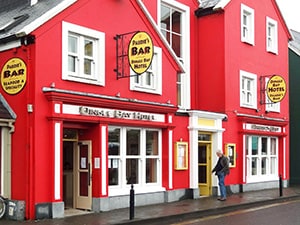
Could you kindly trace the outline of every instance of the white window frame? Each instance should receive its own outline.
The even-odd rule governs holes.
[[[255,32],[254,15],[255,17],[254,9],[251,8],[243,4],[241,4],[241,41],[249,44],[254,45],[255,43]],[[246,24],[243,22],[245,21],[244,18],[246,18]]]
[[[267,93],[265,93],[266,104],[265,109],[268,112],[280,112],[280,102],[274,103],[269,99]],[[267,78],[266,77],[265,82],[266,87],[269,80],[269,78]]]
[[[276,20],[269,18],[271,17],[266,17],[266,51],[269,52],[276,54],[278,54],[278,24]]]
[[[158,47],[154,46],[154,52],[152,62],[150,66],[147,71],[140,75],[135,75],[130,78],[130,90],[134,91],[145,92],[149,93],[162,95],[162,49]],[[149,86],[146,81],[148,75],[151,79]],[[131,73],[130,74],[134,73],[132,69],[130,69]]]
[[[245,147],[248,149],[248,154],[246,154],[246,178],[247,183],[263,182],[268,181],[277,180],[278,178],[278,138],[276,137],[268,136],[248,135],[245,137],[249,140],[245,142],[249,145]],[[252,155],[252,137],[254,136],[258,137],[258,151],[257,155]],[[267,140],[267,154],[262,153],[262,138],[268,139]],[[275,139],[276,147],[276,154],[271,154],[271,139]],[[256,175],[252,175],[253,169],[252,164],[252,160],[256,158],[257,162]],[[266,166],[265,164],[266,170],[264,175],[262,171],[260,164],[261,165],[263,159],[265,159]],[[273,164],[273,168],[271,168],[272,166]],[[274,171],[272,174],[272,170]]]
[[[138,168],[139,172],[138,183],[134,185],[135,193],[149,193],[161,191],[165,191],[165,188],[162,187],[162,129],[138,128],[128,127],[110,126],[113,128],[120,128],[120,156],[112,155],[113,156],[108,155],[108,160],[115,159],[119,159],[119,165],[120,167],[119,172],[119,176],[118,185],[109,185],[109,196],[128,195],[132,184],[127,184],[126,173],[126,159],[138,159]],[[127,129],[131,129],[140,130],[140,155],[126,155],[126,141]],[[146,154],[146,131],[158,131],[158,155],[151,156]],[[151,159],[157,159],[157,182],[153,183],[146,183],[146,159]]]
[[[190,88],[191,90],[190,83],[190,48],[191,50],[190,43],[190,8],[186,5],[174,0],[157,0],[157,7],[158,5],[157,14],[157,21],[159,29],[161,30],[160,17],[161,19],[161,4],[174,8],[182,13],[181,32],[182,41],[181,46],[181,56],[177,59],[181,62],[185,72],[177,75],[180,76],[180,81],[177,82],[177,86],[180,85],[180,98],[178,102],[178,106],[180,110],[190,109],[191,101]],[[172,46],[169,47],[172,49]],[[166,43],[168,43],[167,41],[166,39]]]
[[[62,24],[62,79],[72,81],[105,86],[105,33],[101,32],[81,26],[63,21]],[[77,59],[76,67],[77,71],[75,73],[68,70],[68,58],[69,54],[68,49],[68,39],[69,35],[73,35],[78,38],[79,42],[78,43],[78,53],[73,56],[78,58]],[[84,61],[83,42],[85,40],[91,40],[93,43],[93,57],[91,58],[93,61],[93,67],[91,75],[85,75],[84,72],[83,59]]]
[[[248,108],[257,109],[257,75],[252,73],[247,72],[242,70],[240,70],[240,107],[244,107]],[[251,82],[250,86],[251,84],[250,90],[245,89],[245,87],[243,90],[243,84],[244,80],[247,80]],[[248,99],[244,97],[248,95],[246,94],[250,94],[251,96],[251,100],[249,101],[246,100]]]

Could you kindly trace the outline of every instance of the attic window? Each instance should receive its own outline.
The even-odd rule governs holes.
[[[0,32],[5,32],[11,29],[19,24],[28,18],[29,18],[29,15],[27,14],[23,14],[23,15],[15,17],[7,23],[1,27],[0,28]]]

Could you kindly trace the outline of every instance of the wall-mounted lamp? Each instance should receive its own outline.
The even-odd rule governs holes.
[[[122,96],[121,95],[120,92],[117,92],[115,96],[118,97]]]
[[[55,88],[55,82],[53,82],[50,84],[50,88]]]

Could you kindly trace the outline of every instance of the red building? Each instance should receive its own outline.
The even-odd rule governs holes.
[[[62,217],[68,208],[86,209],[98,212],[128,206],[130,189],[132,184],[135,190],[136,205],[153,204],[178,200],[183,197],[195,198],[217,194],[217,181],[210,171],[216,160],[215,152],[218,148],[230,153],[232,168],[227,181],[233,191],[247,190],[276,185],[280,174],[287,183],[289,178],[288,167],[289,146],[288,135],[288,95],[275,104],[266,104],[266,85],[274,73],[287,82],[287,43],[290,36],[275,2],[270,0],[263,5],[253,1],[201,1],[199,6],[198,1],[150,0],[107,1],[86,0],[32,1],[27,4],[20,0],[15,0],[8,3],[0,3],[1,29],[0,38],[1,98],[4,111],[8,112],[1,125],[1,194],[17,201],[26,201],[25,217],[29,219],[51,217]]]

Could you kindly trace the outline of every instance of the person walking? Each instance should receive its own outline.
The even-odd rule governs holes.
[[[225,179],[226,175],[228,175],[230,171],[229,170],[229,161],[228,157],[225,156],[221,150],[218,150],[216,153],[217,157],[218,155],[218,160],[216,165],[212,171],[212,173],[215,172],[215,174],[218,178],[219,185],[221,197],[217,199],[221,201],[226,201],[226,194]]]

